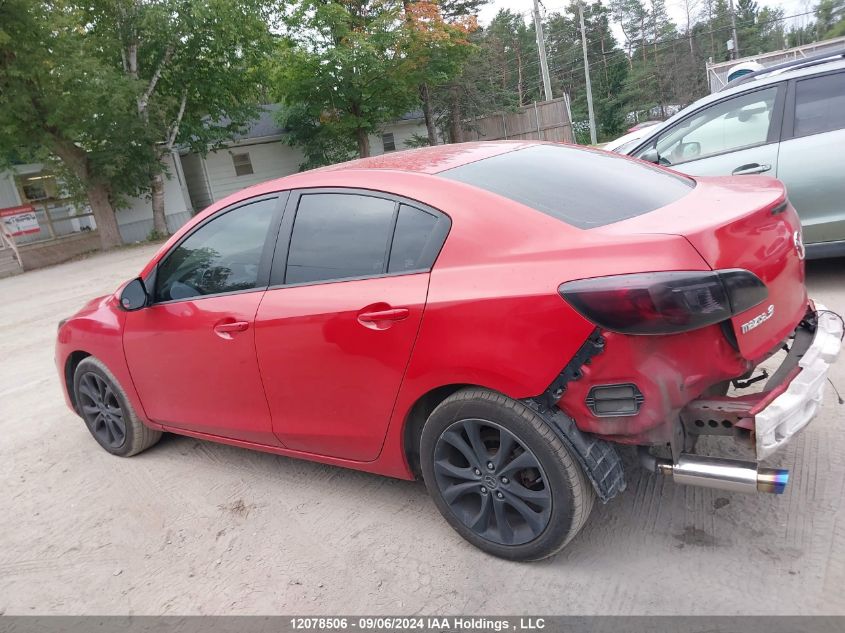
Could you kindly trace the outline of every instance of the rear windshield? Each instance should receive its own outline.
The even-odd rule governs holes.
[[[674,202],[688,193],[695,185],[694,181],[623,157],[561,145],[538,145],[477,161],[441,172],[439,176],[462,182],[497,194],[523,204],[581,229],[594,228],[644,214]]]

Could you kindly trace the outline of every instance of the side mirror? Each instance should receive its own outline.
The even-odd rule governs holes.
[[[642,153],[639,157],[642,160],[656,164],[659,164],[660,158],[658,153],[655,147],[650,147]]]
[[[134,279],[125,286],[120,296],[120,304],[123,309],[127,311],[133,311],[141,309],[147,305],[149,297],[144,283],[141,278]]]

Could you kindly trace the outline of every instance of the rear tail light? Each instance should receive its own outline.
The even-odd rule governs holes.
[[[643,273],[594,278],[564,283],[559,288],[560,295],[588,320],[607,330],[629,334],[669,334],[689,331],[726,320],[764,301],[768,294],[765,284],[753,273],[742,268],[716,271],[690,271]]]

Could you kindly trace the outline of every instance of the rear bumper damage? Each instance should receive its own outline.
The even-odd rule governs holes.
[[[819,304],[814,311],[810,311],[796,329],[793,342],[786,357],[780,366],[772,375],[761,392],[742,396],[705,397],[693,400],[681,412],[681,420],[689,434],[718,434],[719,429],[736,429],[748,433],[754,441],[757,461],[769,458],[814,418],[822,401],[824,388],[830,368],[841,351],[843,332],[842,319]]]
[[[680,412],[685,434],[743,434],[753,441],[757,461],[746,461],[701,456],[683,451],[672,460],[652,457],[645,446],[640,447],[641,464],[650,471],[672,477],[677,483],[742,492],[767,492],[780,494],[785,490],[789,475],[786,469],[760,468],[759,462],[769,457],[787,443],[815,417],[821,403],[828,372],[841,351],[844,323],[840,316],[819,305],[808,313],[797,328],[787,356],[760,393],[733,397],[728,396],[701,398],[692,401]]]

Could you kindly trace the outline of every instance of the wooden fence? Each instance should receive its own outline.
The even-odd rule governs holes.
[[[467,127],[464,131],[464,141],[480,140],[527,139],[574,143],[572,128],[564,97],[548,101],[536,102],[513,112],[502,112],[467,121]]]

